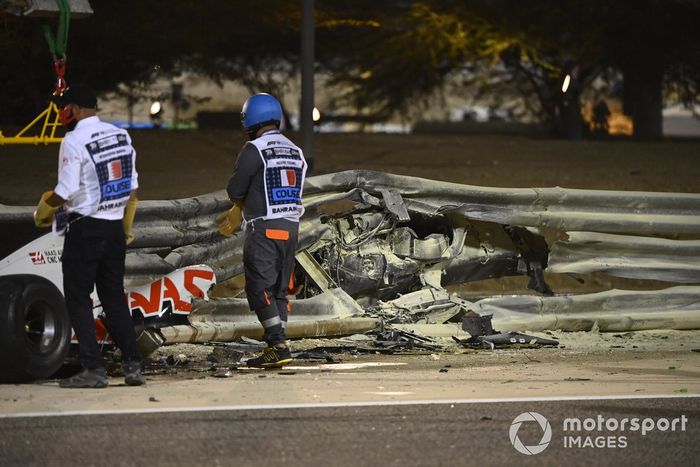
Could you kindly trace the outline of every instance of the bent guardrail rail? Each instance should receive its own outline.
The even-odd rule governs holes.
[[[550,188],[499,188],[472,186],[370,171],[355,170],[310,177],[305,181],[305,211],[300,227],[300,251],[329,238],[328,218],[374,208],[388,211],[400,220],[412,215],[456,218],[468,229],[479,223],[497,229],[505,225],[561,232],[560,236],[550,238],[551,250],[546,272],[564,274],[583,274],[601,272],[618,277],[667,282],[669,286],[676,284],[700,284],[700,194],[636,192]],[[136,240],[128,251],[126,262],[127,280],[130,284],[146,283],[180,267],[204,263],[213,268],[219,283],[242,273],[243,234],[239,231],[227,238],[219,236],[217,216],[231,206],[224,191],[185,199],[144,201],[139,204],[134,229]],[[511,273],[521,267],[519,254],[494,246],[465,243],[443,263],[445,276],[452,281],[465,281],[497,276],[498,272]],[[0,223],[25,236],[32,223],[33,207],[0,206]],[[583,296],[565,302],[577,307],[588,307],[592,312],[613,320],[615,311],[595,309],[593,298]],[[616,303],[633,302],[632,296],[662,297],[676,293],[669,289],[665,291],[623,293]],[[656,313],[673,315],[675,308],[661,297],[655,304]],[[689,309],[677,317],[698,328],[697,309]],[[200,336],[220,335],[223,324],[208,317],[218,330],[198,331]],[[556,323],[568,322],[573,330],[576,318],[563,319],[560,312]],[[522,315],[512,300],[506,308]],[[661,325],[678,322],[644,318]],[[520,303],[530,303],[533,298],[523,296],[516,299]],[[197,334],[183,329],[177,331],[182,336]],[[547,298],[547,304],[561,297]],[[205,327],[200,320],[195,326]]]

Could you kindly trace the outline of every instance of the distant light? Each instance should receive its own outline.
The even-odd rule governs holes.
[[[319,121],[321,117],[320,112],[315,106],[312,112],[312,118],[314,122],[318,122]]]
[[[562,92],[565,93],[566,93],[569,87],[571,79],[571,75],[569,74],[567,74],[564,79],[562,86]]]
[[[151,106],[150,109],[150,115],[153,116],[157,116],[162,110],[162,106],[160,102],[158,101],[154,101]]]

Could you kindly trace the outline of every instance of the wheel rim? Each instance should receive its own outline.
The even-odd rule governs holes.
[[[39,301],[31,304],[27,309],[25,316],[24,329],[27,341],[34,352],[45,353],[50,350],[53,345],[56,334],[56,318],[52,308],[47,302]]]

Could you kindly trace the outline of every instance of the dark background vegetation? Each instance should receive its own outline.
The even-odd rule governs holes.
[[[610,85],[607,92],[623,99],[625,112],[633,119],[636,138],[658,138],[662,136],[661,111],[665,100],[691,105],[700,102],[700,0],[446,0],[432,1],[316,0],[316,70],[326,72],[337,89],[336,102],[377,121],[420,109],[449,76],[459,76],[465,89],[506,99],[524,98],[529,110],[551,133],[575,138],[580,132],[580,96],[597,77]],[[267,91],[281,96],[289,91],[288,81],[299,73],[301,1],[273,0],[262,2],[236,0],[91,0],[94,16],[71,22],[68,50],[68,82],[86,82],[100,91],[114,91],[121,82],[138,89],[157,75],[175,74],[183,70],[197,71],[219,80],[236,80],[254,91]],[[51,58],[41,31],[42,19],[17,17],[0,10],[0,120],[4,123],[24,123],[44,107],[54,81]],[[561,93],[562,78],[569,73],[573,78],[569,93]]]

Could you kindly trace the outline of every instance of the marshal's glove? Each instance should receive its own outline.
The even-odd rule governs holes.
[[[33,214],[35,225],[38,227],[50,227],[53,221],[54,215],[61,206],[50,206],[46,201],[53,193],[53,191],[47,191],[42,195],[37,207]]]
[[[132,229],[138,203],[138,199],[134,196],[132,196],[125,207],[123,218],[123,227],[125,235],[126,241],[126,246],[132,243],[135,237],[134,237]]]
[[[216,219],[220,222],[219,229],[219,233],[224,236],[227,237],[240,227],[242,219],[242,205],[238,203],[234,203],[233,207],[219,215]]]

